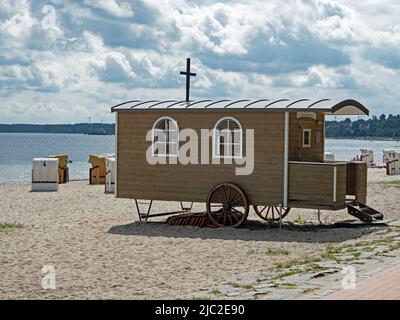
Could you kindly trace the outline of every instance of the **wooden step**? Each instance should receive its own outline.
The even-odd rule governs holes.
[[[383,220],[383,214],[381,213],[376,213],[374,214],[370,214],[370,216],[377,220]]]
[[[364,222],[369,223],[371,223],[374,219],[378,220],[382,220],[383,218],[383,214],[368,206],[362,203],[358,203],[358,207],[353,203],[348,203],[347,205],[348,213]]]

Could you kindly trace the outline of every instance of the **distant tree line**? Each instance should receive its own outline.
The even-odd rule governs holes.
[[[399,139],[400,137],[400,114],[396,115],[389,114],[388,116],[382,114],[380,117],[374,116],[366,120],[360,119],[352,122],[350,118],[347,118],[341,121],[326,121],[326,137],[345,138],[354,138],[373,137],[382,138],[380,137]]]
[[[388,116],[382,114],[380,117],[374,116],[366,120],[362,119],[351,121],[350,117],[340,121],[326,121],[326,136],[337,138],[365,138],[363,137],[389,138],[400,139],[400,114],[396,115],[389,114]],[[106,123],[80,123],[76,124],[56,124],[52,125],[20,124],[0,124],[0,133],[55,133],[76,134],[113,135],[115,132],[115,125]]]
[[[105,135],[113,135],[115,132],[115,124],[99,123],[79,123],[77,124],[48,124],[44,125],[30,124],[0,124],[0,133],[44,133],[67,134],[82,134]]]

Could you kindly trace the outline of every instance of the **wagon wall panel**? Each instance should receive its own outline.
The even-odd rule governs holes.
[[[251,204],[276,204],[283,200],[283,155],[284,113],[247,113],[237,112],[233,113],[219,112],[167,112],[120,112],[118,125],[117,152],[118,197],[143,199],[195,201],[204,202],[210,189],[216,184],[224,182],[230,182],[238,184],[246,193]],[[212,129],[217,121],[224,116],[232,116],[239,120],[245,133],[245,129],[254,129],[254,170],[252,174],[241,176],[235,175],[235,165],[223,164],[215,165],[211,164],[167,165],[158,164],[154,165],[149,164],[146,159],[146,151],[151,144],[146,139],[146,132],[150,130],[157,119],[165,115],[174,118],[178,123],[180,130],[187,128],[195,129],[200,137],[200,129]],[[209,144],[209,157],[211,162],[212,148],[211,138]],[[242,150],[246,150],[245,136]],[[199,161],[200,159],[200,142],[199,144]]]
[[[289,166],[289,206],[298,207],[337,209],[345,207],[346,187],[346,165],[333,165],[290,163]],[[336,178],[335,180],[334,168],[336,168]],[[336,193],[336,200],[335,202],[334,195]],[[336,184],[336,189],[334,192],[334,187]]]

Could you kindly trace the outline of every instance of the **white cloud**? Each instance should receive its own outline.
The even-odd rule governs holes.
[[[37,64],[30,66],[22,66],[18,65],[4,66],[0,66],[0,83],[4,89],[8,87],[10,89],[15,88],[19,90],[54,91],[59,91],[63,89],[66,76],[66,72],[64,66],[54,61],[48,61],[38,62]]]
[[[296,75],[291,76],[290,78],[293,84],[298,87],[313,86],[327,88],[338,88],[342,87],[340,79],[343,75],[339,74],[336,70],[332,68],[328,68],[322,65],[316,65],[311,67],[304,73]]]
[[[34,19],[30,15],[30,14],[25,7],[25,10],[21,12],[18,12],[11,16],[0,22],[0,43],[4,46],[6,45],[10,47],[18,47],[22,46],[24,41],[28,38],[30,34],[30,30],[34,24]]]
[[[19,12],[20,12],[21,8],[28,8],[28,0],[2,0],[0,3],[0,16],[1,18],[8,17],[12,16]]]
[[[94,112],[93,105],[97,106],[96,115],[101,110],[99,117],[110,119],[109,106],[127,99],[180,99],[184,97],[184,78],[178,73],[185,68],[185,57],[192,57],[192,69],[198,76],[192,80],[192,98],[358,98],[371,108],[372,113],[397,112],[395,102],[400,99],[400,24],[399,20],[400,4],[397,0],[367,1],[345,0],[294,0],[282,1],[242,0],[221,2],[181,0],[123,0],[101,0],[51,1],[55,12],[55,21],[51,27],[42,23],[49,11],[42,8],[49,3],[43,0],[2,0],[0,4],[0,93],[2,97],[0,115],[3,121],[39,121],[36,115],[37,110],[46,110],[47,121],[83,121]]]
[[[85,1],[88,5],[99,8],[114,16],[119,17],[132,17],[134,16],[134,12],[131,6],[128,1],[108,0],[89,0]]]
[[[135,74],[131,66],[123,53],[117,52],[111,51],[113,52],[108,52],[97,58],[91,63],[91,65],[99,77],[102,81],[111,82],[126,82],[131,81],[135,78]]]

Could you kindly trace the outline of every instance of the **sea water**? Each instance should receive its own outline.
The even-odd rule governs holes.
[[[107,154],[114,153],[115,137],[106,135],[57,134],[0,133],[0,182],[6,182],[31,181],[32,158],[43,157],[54,154],[68,154],[71,161],[70,168],[70,179],[74,180],[79,179],[88,179],[90,166],[88,159],[90,154]],[[326,139],[325,151],[334,153],[336,160],[342,160],[346,161],[351,159],[358,154],[360,148],[368,148],[374,151],[375,162],[382,165],[382,149],[394,149],[400,152],[400,142],[392,141],[379,141],[336,139]]]
[[[0,182],[31,181],[32,159],[35,158],[58,154],[67,154],[72,162],[69,165],[70,180],[83,179],[88,179],[91,165],[88,161],[90,154],[107,154],[114,153],[114,149],[115,137],[110,135],[93,135],[71,134],[45,134],[11,133],[0,133]]]

